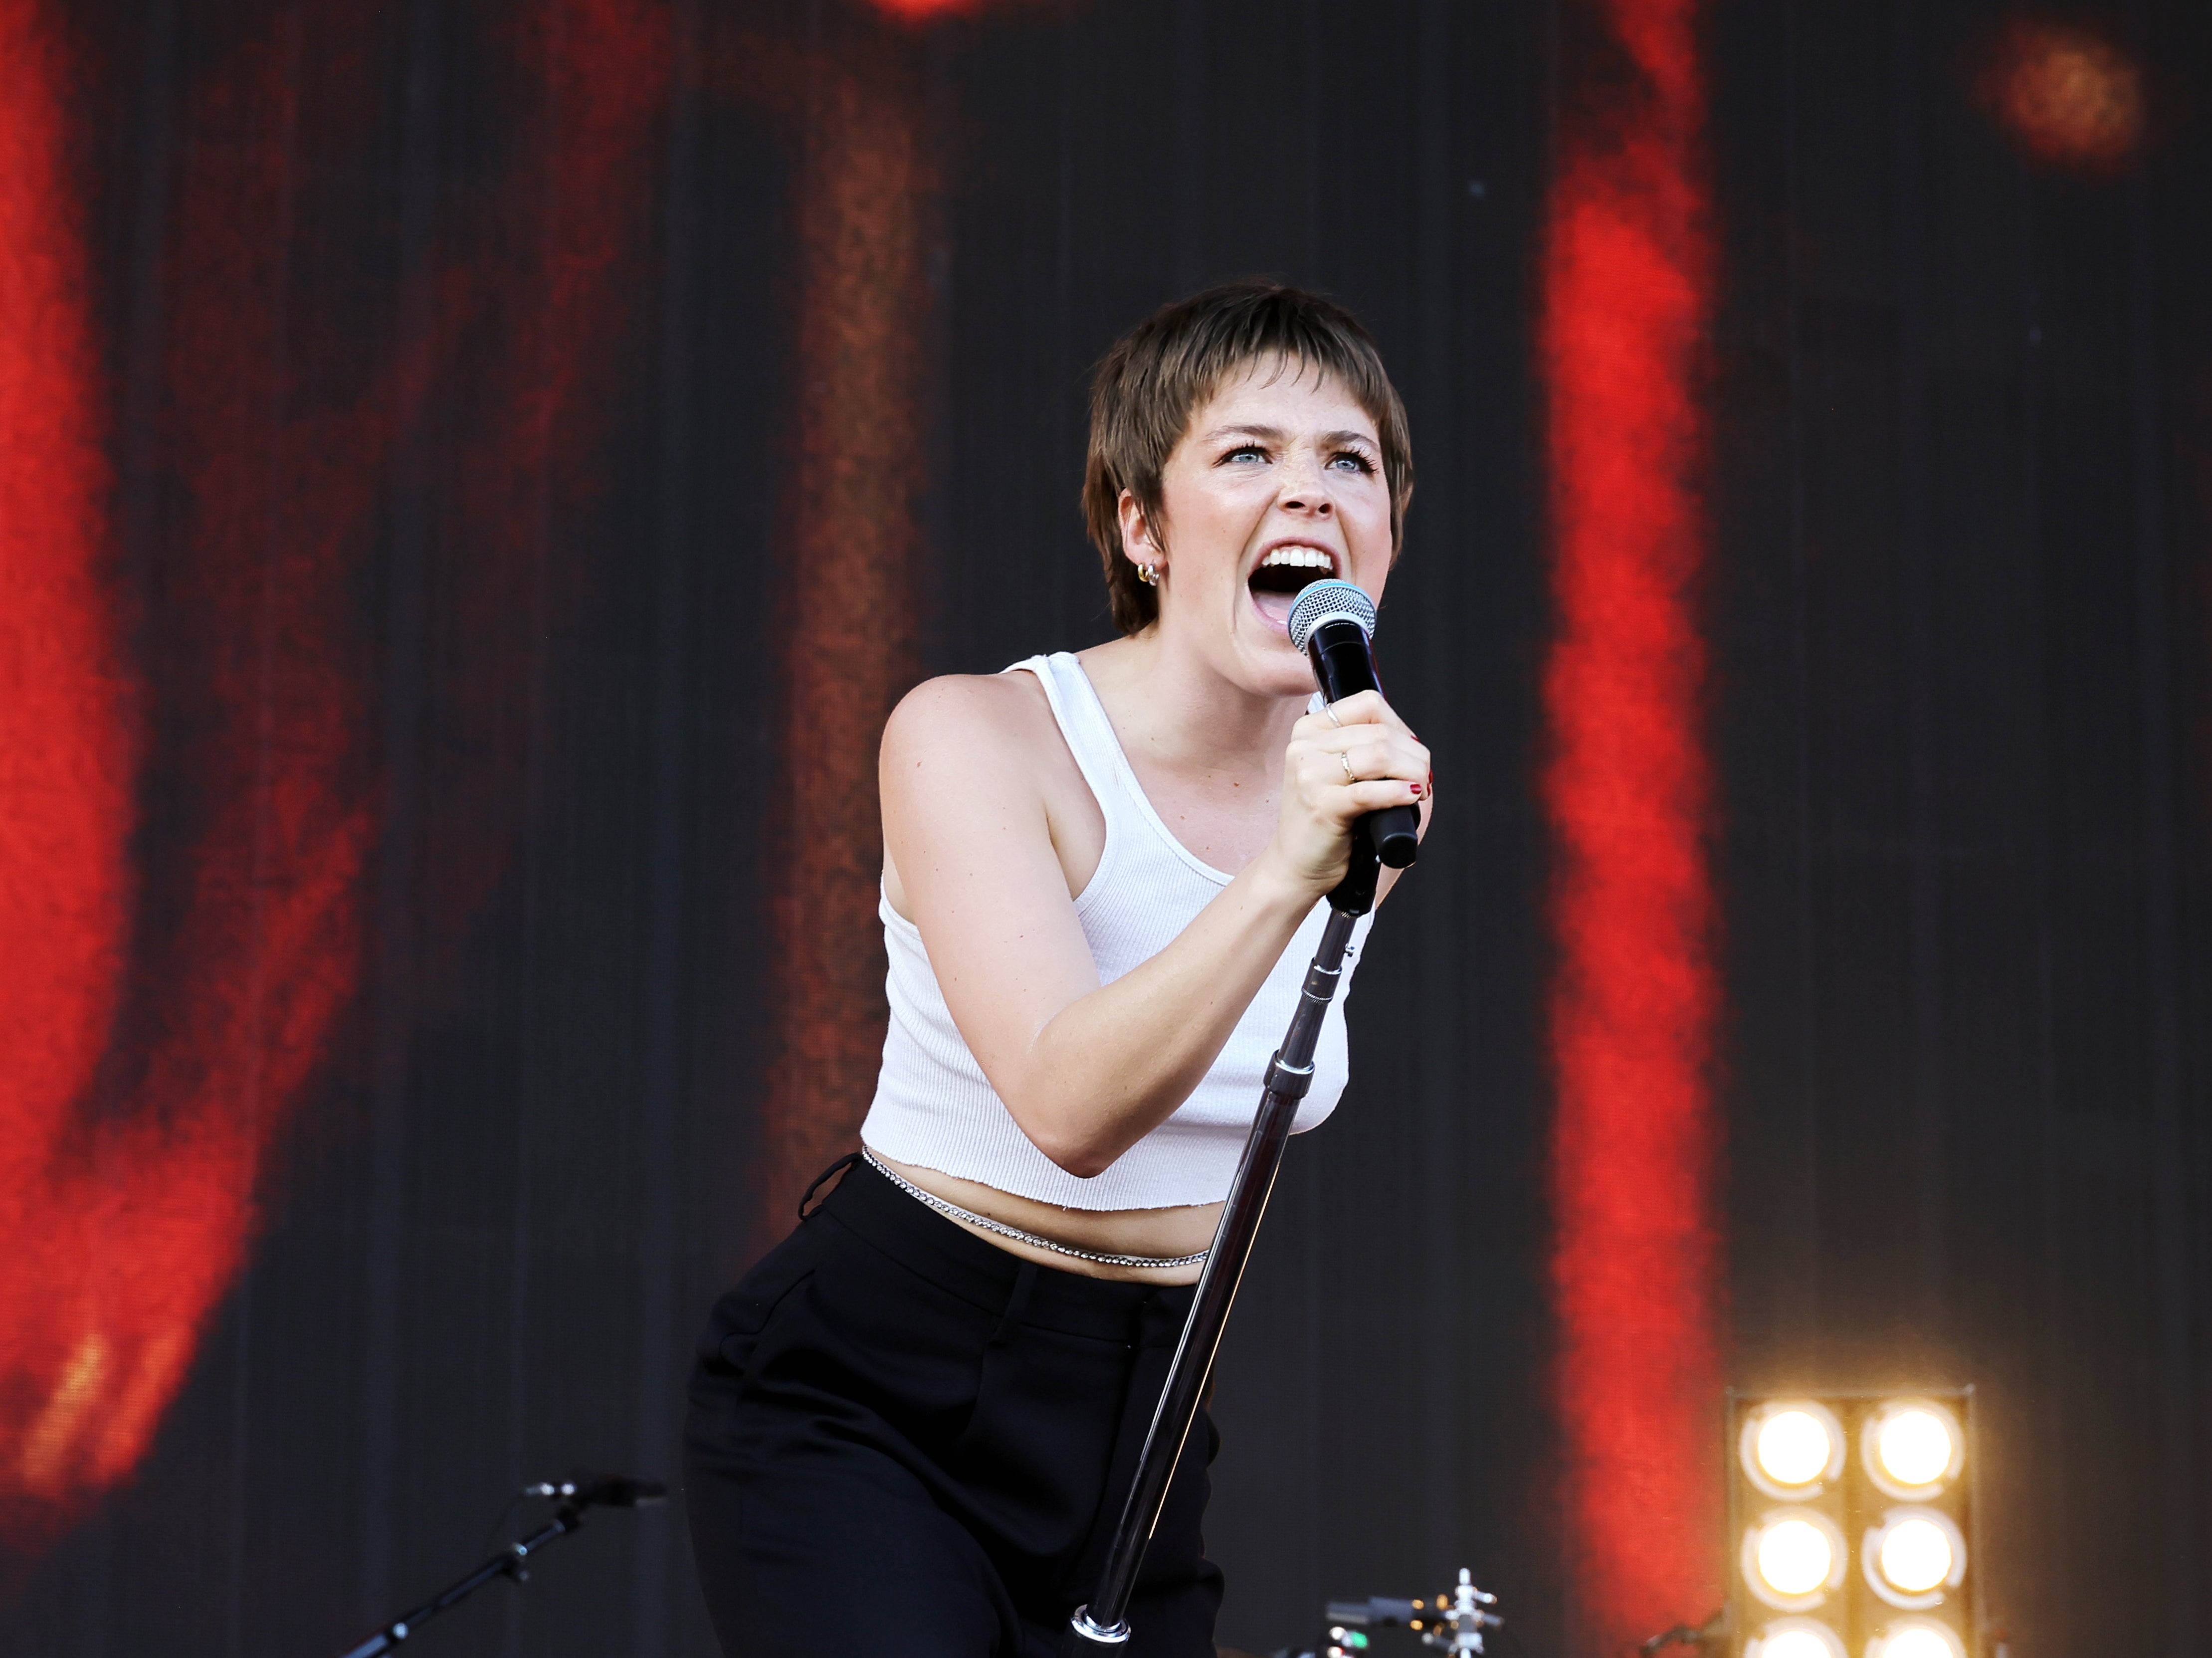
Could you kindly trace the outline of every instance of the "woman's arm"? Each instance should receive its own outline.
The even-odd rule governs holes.
[[[1268,846],[1158,956],[1102,988],[1056,851],[1042,781],[1057,762],[1057,729],[1012,677],[931,681],[903,700],[885,731],[880,772],[887,853],[952,1017],[984,1072],[1024,1133],[1054,1163],[1083,1178],[1098,1175],[1175,1110],[1198,1084],[1313,905],[1342,878],[1351,821],[1364,812],[1410,801],[1429,768],[1426,752],[1373,693],[1337,705],[1338,726],[1323,715],[1300,720],[1286,751],[1280,819]],[[1359,773],[1384,774],[1347,786],[1342,753]]]

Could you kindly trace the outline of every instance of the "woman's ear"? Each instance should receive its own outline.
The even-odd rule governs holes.
[[[1164,562],[1165,552],[1154,533],[1153,527],[1132,491],[1125,488],[1120,493],[1117,501],[1117,512],[1124,556],[1140,568],[1156,568]]]

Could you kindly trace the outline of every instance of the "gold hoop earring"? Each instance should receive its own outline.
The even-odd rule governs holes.
[[[1156,563],[1139,563],[1136,568],[1139,580],[1148,586],[1158,587],[1160,580],[1159,566]]]

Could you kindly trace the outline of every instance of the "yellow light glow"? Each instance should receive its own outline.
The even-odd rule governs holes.
[[[1771,1416],[1759,1427],[1755,1443],[1755,1455],[1760,1468],[1778,1485],[1794,1486],[1809,1484],[1820,1479],[1830,1465],[1834,1449],[1826,1425],[1805,1410],[1785,1410]]]
[[[1765,1529],[1759,1538],[1756,1552],[1757,1570],[1765,1583],[1780,1595],[1798,1596],[1813,1593],[1826,1585],[1833,1568],[1835,1552],[1829,1539],[1820,1527],[1802,1519],[1785,1519]]]
[[[1883,1576],[1898,1589],[1908,1594],[1923,1594],[1945,1582],[1950,1576],[1954,1562],[1952,1544],[1946,1532],[1930,1520],[1911,1517],[1890,1527],[1880,1545],[1879,1564]]]
[[[1881,1658],[1959,1658],[1959,1646],[1938,1630],[1925,1625],[1912,1625],[1899,1630],[1881,1643]]]
[[[1954,1450],[1950,1427],[1931,1411],[1912,1407],[1889,1416],[1881,1425],[1876,1452],[1884,1470],[1902,1486],[1923,1486],[1942,1480],[1949,1471]]]
[[[1760,1644],[1759,1658],[1834,1658],[1828,1645],[1810,1631],[1801,1628],[1790,1628],[1768,1635]]]

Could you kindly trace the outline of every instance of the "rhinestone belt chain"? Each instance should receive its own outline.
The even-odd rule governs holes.
[[[1097,1253],[1071,1247],[978,1214],[952,1204],[911,1183],[864,1147],[862,1154],[866,1163],[912,1198],[947,1218],[1059,1254],[1100,1265],[1133,1268],[1171,1269],[1200,1264],[1207,1259],[1211,1250],[1166,1258],[1139,1255]]]

